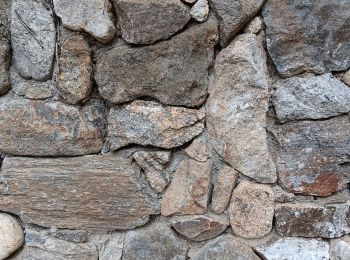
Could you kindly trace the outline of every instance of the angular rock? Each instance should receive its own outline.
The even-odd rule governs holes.
[[[331,238],[335,238],[350,233],[350,202],[345,203],[321,205],[309,203],[303,203],[293,204],[289,203],[283,204],[277,204],[275,210],[275,223],[277,232],[283,236],[294,236]]]
[[[118,229],[131,229],[144,224],[149,220],[149,215],[159,213],[159,207],[157,196],[150,188],[143,183],[140,177],[140,170],[132,166],[130,160],[118,157],[98,156],[85,156],[83,157],[47,159],[41,158],[31,158],[19,157],[5,158],[2,165],[1,180],[0,210],[11,212],[20,215],[24,222],[48,227],[53,226],[60,228],[79,229],[102,232]]]
[[[240,240],[230,235],[224,235],[210,241],[206,244],[194,255],[193,260],[218,260],[216,259],[225,260],[233,260],[231,259],[240,260],[258,260],[260,259],[249,246],[245,244]]]
[[[51,228],[47,233],[47,235],[55,238],[65,240],[71,242],[78,243],[82,243],[87,241],[88,239],[88,234],[86,231],[82,230],[75,230],[63,229]]]
[[[21,247],[24,242],[24,235],[22,227],[18,220],[14,217],[8,214],[2,213],[0,213],[0,259],[5,259],[18,249]]]
[[[350,68],[343,76],[343,82],[350,87]]]
[[[259,16],[257,16],[251,20],[244,29],[244,32],[249,33],[258,34],[263,28],[263,21],[261,17]]]
[[[167,189],[162,199],[161,214],[165,216],[175,215],[188,215],[203,214],[207,212],[207,203],[208,205],[212,165],[211,159],[204,162],[200,162],[190,159],[186,159],[181,162],[170,185]]]
[[[350,140],[350,119],[347,115],[333,118],[321,121],[305,121],[294,123],[289,123],[279,126],[277,131],[276,138],[280,146],[280,150],[277,157],[277,165],[279,180],[282,187],[293,193],[299,193],[307,195],[326,196],[343,189],[349,180],[350,174],[350,148],[349,144]]]
[[[61,19],[64,26],[72,30],[79,31],[84,31],[90,34],[95,38],[102,43],[106,43],[113,39],[116,32],[116,29],[113,21],[112,6],[109,0],[87,0],[81,1],[59,0],[53,0],[55,12]]]
[[[130,144],[137,144],[145,146],[149,145],[168,149],[180,146],[189,141],[202,132],[204,128],[203,120],[204,114],[198,110],[179,107],[168,107],[152,101],[146,101],[138,100],[131,103],[111,108],[108,119],[108,138],[112,151]]]
[[[11,47],[9,43],[0,39],[0,95],[5,94],[10,88],[10,79],[9,72],[11,60]],[[0,36],[1,38],[1,33]]]
[[[16,155],[45,156],[67,156],[88,154],[101,152],[104,141],[104,121],[103,116],[105,108],[103,103],[93,100],[82,108],[70,106],[55,101],[49,102],[11,97],[8,95],[0,98],[0,152]]]
[[[59,73],[57,79],[57,87],[61,95],[68,104],[76,104],[88,97],[92,88],[92,67],[91,50],[87,41],[80,35],[74,35],[67,39],[61,44],[61,48],[59,60]]]
[[[274,195],[273,191],[269,186],[258,184],[248,181],[242,181],[233,191],[230,205],[228,211],[230,218],[231,226],[234,234],[238,235],[245,238],[260,238],[266,235],[271,231],[274,214]]]
[[[186,260],[187,247],[183,241],[176,237],[174,233],[168,225],[164,222],[158,222],[149,226],[139,229],[128,232],[125,241],[123,252],[123,259],[132,260],[137,260],[141,259],[143,260],[166,259]]]
[[[328,260],[329,258],[329,246],[328,242],[314,239],[296,238],[282,238],[284,239],[273,240],[263,245],[254,248],[255,251],[261,255],[264,259],[273,260],[282,260],[280,259],[297,260],[307,259]]]
[[[242,0],[211,0],[211,6],[215,13],[218,19],[220,28],[220,45],[223,47],[227,46],[230,42],[241,29],[253,18],[260,9],[265,2],[265,0],[248,0],[250,1]]]
[[[269,154],[267,143],[266,124],[266,113],[268,109],[269,90],[268,92],[269,79],[266,66],[266,57],[262,45],[254,34],[249,33],[238,36],[229,46],[221,51],[216,60],[214,71],[215,79],[214,85],[210,91],[210,95],[207,104],[207,125],[211,144],[218,154],[233,167],[243,174],[259,182],[266,183],[274,183],[276,180],[276,175],[275,166]]]
[[[3,41],[11,42],[10,41],[10,32],[11,4],[12,0],[4,0],[0,1],[0,8],[1,12],[0,13],[0,42]]]
[[[14,63],[19,73],[23,78],[30,79],[32,78],[36,80],[43,81],[49,79],[52,73],[53,58],[55,53],[56,37],[55,26],[52,12],[49,1],[29,0],[13,0],[11,15],[11,41],[13,52],[13,57]]]
[[[208,18],[209,11],[209,7],[208,0],[198,0],[192,7],[190,13],[193,19],[194,19],[199,22],[203,22],[207,20]]]
[[[170,161],[171,151],[138,151],[133,154],[133,157],[137,163],[143,170],[151,187],[155,189],[158,192],[163,192],[165,188],[169,182],[169,179],[166,172],[166,167]]]
[[[102,52],[97,58],[95,78],[98,85],[100,94],[107,100],[112,103],[122,103],[146,96],[154,98],[165,104],[174,105],[181,105],[191,107],[199,106],[204,102],[207,96],[208,82],[208,70],[212,63],[214,49],[217,39],[217,24],[213,19],[209,19],[207,22],[190,27],[183,32],[166,41],[159,42],[153,45],[140,47],[126,46],[116,47],[108,51]]]
[[[332,74],[325,74],[320,76],[302,77],[293,77],[276,84],[276,90],[273,98],[273,102],[278,119],[282,122],[305,119],[319,119],[333,117],[350,111],[350,88],[339,80],[333,77]]]
[[[208,158],[208,147],[206,139],[202,136],[199,137],[193,140],[193,142],[184,150],[188,156],[195,160],[202,162],[205,162]]]
[[[221,214],[225,211],[229,204],[231,197],[232,192],[237,182],[238,178],[238,172],[234,169],[228,166],[225,165],[220,169],[219,174],[215,183],[212,195],[211,208],[212,212],[216,214]]]
[[[277,185],[272,187],[273,190],[275,195],[275,202],[282,203],[289,202],[293,202],[295,198],[295,195],[292,193],[286,191],[279,186]]]
[[[349,236],[346,236],[339,239],[331,240],[330,241],[330,260],[345,260],[350,259],[350,240]]]
[[[189,8],[178,0],[114,0],[117,12],[118,22],[121,30],[122,36],[127,42],[135,44],[150,44],[162,39],[166,39],[180,30],[185,26],[190,19]]]
[[[229,224],[229,222],[226,216],[206,215],[199,215],[195,216],[175,217],[171,221],[173,227],[177,232],[191,240],[196,241],[202,241],[214,238],[224,232]]]
[[[279,73],[284,77],[288,77],[299,74],[303,72],[311,72],[319,74],[327,72],[345,70],[350,67],[350,42],[347,40],[350,36],[350,6],[348,0],[312,1],[297,0],[289,1],[269,0],[265,6],[263,12],[264,21],[266,25],[267,43],[267,47]]]
[[[94,243],[97,247],[99,252],[99,260],[122,260],[123,249],[125,237],[125,233],[119,233],[113,232],[115,233],[107,234],[96,234],[90,235],[90,241]]]

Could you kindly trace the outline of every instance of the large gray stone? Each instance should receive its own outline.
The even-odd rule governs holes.
[[[0,260],[5,259],[18,249],[21,247],[24,242],[24,233],[21,225],[18,220],[14,217],[8,214],[4,213],[0,213]]]
[[[266,25],[267,41],[267,47],[279,73],[283,76],[287,77],[307,71],[319,74],[332,71],[338,71],[345,70],[350,67],[350,43],[348,40],[350,36],[350,5],[348,0],[311,1],[297,0],[282,1],[278,0],[269,0],[265,6],[263,11],[264,21]]]
[[[276,180],[276,175],[275,166],[269,154],[267,143],[266,124],[266,113],[268,109],[269,91],[268,92],[269,79],[266,66],[266,56],[262,44],[254,34],[244,34],[239,36],[227,47],[220,52],[216,60],[214,71],[215,79],[214,85],[210,91],[210,95],[207,104],[207,125],[211,144],[218,154],[231,166],[243,174],[259,182],[266,183],[274,183]]]
[[[97,60],[95,78],[101,94],[103,98],[113,103],[122,103],[146,96],[154,98],[165,104],[176,105],[181,105],[192,107],[201,105],[205,100],[207,96],[208,82],[208,70],[212,63],[213,57],[214,46],[217,40],[217,24],[213,19],[209,19],[207,22],[190,27],[183,32],[166,41],[159,42],[153,45],[140,47],[130,46],[126,46],[116,47],[97,55]]]
[[[32,78],[36,80],[43,81],[49,79],[52,73],[53,59],[55,53],[56,37],[55,26],[53,16],[49,1],[31,0],[13,0],[11,15],[11,40],[13,52],[13,57],[14,63],[21,76],[28,79]]]
[[[282,122],[293,120],[308,119],[319,119],[333,117],[350,111],[350,88],[339,80],[333,77],[332,74],[325,74],[320,76],[300,77],[294,77],[277,83],[275,86],[277,88],[274,94],[273,101],[278,119]]]
[[[119,229],[123,230],[135,228],[148,222],[150,215],[159,213],[159,205],[157,195],[140,179],[140,169],[134,167],[129,159],[105,156],[85,156],[72,158],[57,158],[53,159],[17,157],[5,158],[2,166],[0,192],[0,210],[11,212],[20,216],[24,222],[49,227],[54,226],[59,228],[78,229],[88,230],[96,232],[104,232]]]
[[[330,260],[346,260],[350,259],[350,238],[349,236],[345,236],[343,237],[338,239],[330,240]]]
[[[11,48],[10,44],[6,41],[0,39],[0,95],[5,94],[10,88],[10,72],[9,74],[11,59]]]

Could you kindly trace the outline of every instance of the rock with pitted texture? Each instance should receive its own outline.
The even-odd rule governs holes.
[[[207,141],[204,137],[203,135],[193,140],[193,142],[184,150],[189,157],[193,159],[198,161],[205,162],[208,158],[209,157],[208,152],[208,146]]]
[[[262,45],[259,41],[256,35],[248,33],[238,36],[231,44],[220,52],[216,60],[214,71],[215,80],[214,85],[211,89],[209,98],[207,104],[207,125],[211,144],[218,154],[230,165],[243,174],[259,182],[266,183],[274,183],[277,179],[275,166],[269,154],[267,142],[266,123],[266,113],[268,109],[269,91],[268,92],[269,78],[266,66],[266,56]]]
[[[9,74],[11,59],[11,48],[10,44],[6,41],[0,39],[0,95],[5,94],[10,88],[10,74]]]
[[[289,203],[283,204],[277,204],[275,210],[275,223],[277,232],[282,236],[292,236],[332,238],[336,238],[350,233],[350,202],[345,203],[320,205],[321,204],[303,203],[293,204]]]
[[[145,184],[140,177],[140,169],[134,167],[129,159],[105,156],[85,156],[72,158],[35,158],[17,157],[5,158],[2,167],[1,178],[0,210],[11,212],[20,215],[24,222],[48,227],[55,226],[59,228],[80,229],[99,232],[103,232],[118,229],[122,230],[135,228],[148,222],[150,215],[159,213],[159,205],[156,193]]]
[[[345,236],[343,237],[338,239],[330,240],[330,260],[346,260],[350,259],[350,238],[349,236]]]
[[[43,81],[52,77],[53,58],[55,53],[56,37],[55,27],[52,9],[51,11],[50,1],[28,0],[13,0],[11,15],[11,41],[13,53],[13,58],[14,64],[22,77],[28,79],[32,78],[36,80]]]
[[[0,213],[0,259],[5,259],[18,249],[21,247],[24,242],[24,235],[22,227],[18,220],[14,217],[8,214],[4,213]]]
[[[117,12],[118,24],[121,30],[122,36],[127,42],[135,44],[150,44],[160,40],[168,38],[183,28],[191,18],[189,8],[180,1],[178,0],[114,0]]]
[[[162,103],[172,105],[181,105],[189,107],[195,107],[201,105],[206,99],[208,92],[208,70],[212,64],[214,49],[217,39],[217,24],[215,20],[210,19],[206,22],[201,24],[194,25],[168,40],[157,43],[152,45],[140,47],[132,46],[119,46],[107,51],[101,52],[96,58],[97,62],[96,67],[95,77],[101,96],[112,103],[122,103],[144,97],[151,97],[158,100]]]
[[[138,100],[131,103],[113,107],[110,111],[108,119],[108,139],[111,150],[115,150],[127,145],[132,144],[147,145],[164,148],[171,148],[180,146],[191,140],[202,132],[204,128],[203,120],[205,115],[198,110],[179,107],[164,106],[156,102],[150,101],[144,101]]]
[[[54,101],[47,102],[39,100],[30,100],[7,95],[0,98],[0,152],[17,155],[42,156],[68,156],[89,154],[101,152],[104,141],[104,127],[105,123],[103,118],[105,107],[103,103],[97,100],[90,100],[84,107],[80,108],[72,106],[68,106],[60,102]]]
[[[266,25],[267,43],[267,47],[279,73],[284,77],[288,77],[299,74],[303,72],[311,72],[319,74],[327,72],[345,70],[350,67],[350,43],[348,40],[350,36],[350,5],[348,0],[311,1],[297,0],[286,1],[270,0],[265,6],[263,11],[264,21]]]
[[[308,195],[327,196],[337,191],[344,189],[349,180],[350,174],[350,148],[349,144],[350,140],[350,120],[349,116],[345,115],[326,120],[314,121],[304,121],[284,124],[277,127],[276,138],[280,147],[277,157],[277,167],[280,184],[290,192]]]
[[[59,0],[53,0],[55,12],[61,19],[64,26],[72,30],[80,31],[84,31],[90,34],[99,41],[103,43],[110,42],[108,41],[112,40],[116,32],[113,20],[112,8],[112,4],[107,0],[87,0],[81,1]]]
[[[99,254],[99,260],[122,260],[123,249],[125,237],[126,234],[123,232],[112,232],[114,233],[104,234],[94,234],[89,236],[89,241],[90,241],[95,244],[98,248]]]
[[[3,0],[1,1],[0,2],[0,11],[1,9],[0,16],[0,42],[3,41],[9,42],[10,40],[10,30],[11,10],[11,4],[12,0]]]
[[[262,18],[259,16],[257,16],[251,20],[244,29],[244,32],[249,33],[258,34],[263,28],[264,27]]]

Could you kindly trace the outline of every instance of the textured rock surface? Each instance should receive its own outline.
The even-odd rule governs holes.
[[[350,69],[346,72],[345,73],[343,77],[343,82],[349,86],[350,88]]]
[[[314,237],[333,238],[342,236],[342,235],[350,233],[350,208],[349,203],[337,204],[319,205],[310,203],[288,204],[290,203],[276,205],[275,212],[276,229],[279,234],[283,236],[293,236]]]
[[[159,40],[168,38],[183,28],[190,19],[189,8],[178,0],[114,0],[117,12],[118,22],[121,29],[122,36],[127,42],[137,44],[149,44]]]
[[[208,158],[208,147],[206,139],[202,136],[199,137],[193,140],[193,142],[184,150],[188,156],[195,160],[202,162],[205,162]]]
[[[253,18],[247,25],[244,29],[244,32],[249,33],[257,34],[262,30],[264,25],[263,26],[263,21],[261,17],[260,16],[256,16],[258,17]]]
[[[12,97],[8,95],[0,98],[0,140],[0,152],[18,155],[42,156],[79,155],[93,153],[98,153],[101,149],[104,141],[103,134],[104,121],[102,117],[104,107],[102,103],[93,101],[81,109],[77,107],[67,106],[59,102],[30,101],[25,99]]]
[[[97,231],[103,231],[119,229],[128,229],[145,224],[149,219],[149,215],[159,213],[158,201],[155,193],[141,182],[139,169],[132,167],[130,160],[116,157],[100,156],[83,156],[85,157],[48,159],[19,158],[21,157],[6,158],[3,163],[1,177],[1,192],[0,209],[21,215],[23,221],[49,227],[54,226],[61,228],[79,229]]]
[[[320,74],[325,72],[345,70],[350,67],[350,43],[348,39],[350,35],[350,6],[348,0],[312,1],[294,0],[288,1],[271,0],[267,2],[263,11],[264,21],[267,27],[266,31],[267,35],[267,47],[279,73],[284,76],[290,76],[299,74],[305,71],[313,72]]]
[[[345,260],[350,259],[350,240],[349,236],[345,236],[345,237],[339,239],[333,240],[330,241],[330,259],[333,260]]]
[[[92,236],[90,236],[90,240],[98,247],[99,255],[99,260],[121,260],[122,258],[125,235],[124,233],[113,233],[109,234],[95,234]]]
[[[75,35],[65,40],[61,45],[59,61],[59,72],[57,80],[57,87],[60,93],[66,102],[70,104],[75,104],[87,98],[92,88],[92,64],[90,47],[82,35]]]
[[[21,247],[24,241],[24,235],[22,227],[19,222],[16,218],[8,214],[2,213],[0,213],[0,259],[5,259],[9,256],[19,248]]]
[[[190,159],[186,159],[181,162],[170,185],[167,189],[163,197],[161,211],[162,215],[166,216],[175,215],[202,214],[206,213],[209,196],[209,192],[211,176],[212,164],[211,160],[207,160],[206,162],[200,162]]]
[[[159,222],[147,227],[128,232],[125,240],[125,244],[123,252],[123,259],[133,260],[137,260],[141,259],[145,260],[164,259],[185,260],[186,258],[187,248],[184,242],[178,238],[167,224],[163,222]]]
[[[211,4],[214,11],[218,19],[220,27],[220,43],[223,47],[229,44],[234,37],[250,20],[259,11],[263,4],[264,4],[265,0],[211,0]]]
[[[9,71],[10,67],[11,57],[10,52],[11,54],[11,48],[9,44],[4,40],[0,40],[0,95],[1,95],[7,92],[10,88],[10,80]]]
[[[114,107],[110,110],[108,121],[108,139],[112,150],[131,144],[149,145],[164,148],[171,148],[179,146],[189,141],[202,132],[204,128],[202,121],[204,114],[198,110],[190,109],[179,107],[167,107],[152,101],[143,101],[139,100],[128,104]]]
[[[308,259],[321,260],[329,260],[329,246],[328,242],[324,241],[320,241],[315,239],[293,238],[284,238],[281,239],[270,241],[268,243],[254,248],[254,250],[266,259],[271,260],[279,260],[283,259],[294,260]]]
[[[240,260],[259,260],[260,258],[255,254],[251,248],[236,238],[232,236],[228,235],[223,235],[211,241],[204,245],[192,259],[195,260],[214,260],[218,259],[223,260],[233,260],[231,259]]]
[[[11,10],[11,4],[12,0],[2,0],[0,3],[0,10],[2,10],[0,14],[0,41],[9,41],[10,39],[10,30]]]
[[[59,0],[53,0],[55,12],[61,19],[64,26],[72,30],[84,31],[90,34],[99,41],[103,43],[110,41],[114,37],[116,30],[114,25],[112,11],[112,7],[111,3],[107,0],[87,0],[81,1]]]
[[[276,85],[276,90],[274,94],[273,101],[278,119],[282,122],[293,120],[308,119],[321,119],[336,116],[350,111],[350,87],[349,87],[337,79],[332,77],[332,74],[325,74],[320,76],[302,77],[294,77],[278,83]]]
[[[173,37],[169,40],[160,42],[153,45],[141,47],[135,47],[125,46],[117,47],[98,55],[96,69],[95,78],[102,96],[107,100],[113,103],[121,103],[146,96],[154,98],[165,104],[190,106],[188,107],[198,106],[202,104],[207,96],[208,80],[208,69],[212,63],[214,46],[217,39],[217,24],[213,19],[209,19],[207,22],[197,25],[192,26],[183,32]]]
[[[326,196],[344,188],[349,179],[350,171],[350,148],[349,144],[350,140],[350,120],[349,116],[342,116],[320,121],[304,121],[296,123],[290,123],[279,126],[276,137],[281,148],[277,160],[277,165],[279,180],[282,186],[288,190],[295,193],[300,193],[309,195]]]
[[[199,22],[203,22],[207,20],[208,18],[209,11],[209,7],[208,0],[199,0],[192,6],[190,14],[193,18],[194,19]]]
[[[226,209],[228,207],[233,189],[235,187],[238,177],[238,172],[234,169],[228,166],[224,165],[220,170],[216,182],[215,182],[212,196],[211,209],[214,213],[219,214],[223,213]]]
[[[267,144],[266,125],[266,113],[268,109],[268,99],[269,95],[268,90],[269,80],[266,67],[266,57],[262,45],[254,34],[244,34],[239,36],[226,48],[221,51],[216,60],[214,71],[215,79],[215,84],[211,89],[209,98],[207,104],[207,125],[213,147],[223,159],[236,169],[243,174],[263,183],[272,183],[276,181],[275,165],[269,155]]]
[[[11,15],[11,41],[13,52],[13,57],[14,63],[21,76],[25,78],[38,80],[42,81],[50,78],[52,73],[52,67],[55,50],[55,45],[56,36],[52,10],[48,1],[30,0],[13,0]]]
[[[270,232],[272,228],[272,223],[274,215],[274,195],[273,191],[269,186],[258,184],[248,181],[242,181],[233,191],[230,205],[228,210],[230,217],[231,226],[234,234],[238,235],[245,238],[259,238],[264,236]]]

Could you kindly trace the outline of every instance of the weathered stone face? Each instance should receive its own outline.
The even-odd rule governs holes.
[[[116,47],[97,56],[97,60],[95,78],[98,85],[100,94],[104,98],[112,103],[122,103],[146,96],[154,98],[165,104],[174,105],[181,105],[191,107],[199,106],[204,102],[207,96],[208,82],[208,70],[212,63],[214,46],[217,40],[217,24],[213,19],[209,19],[207,22],[190,27],[183,32],[166,41],[160,42],[149,46],[139,47],[134,47],[126,46]]]
[[[336,204],[320,205],[309,203],[305,203],[291,204],[287,203],[285,204],[280,204],[276,205],[275,212],[276,229],[279,234],[283,236],[296,236],[311,237],[334,238],[350,233],[350,203]]]
[[[47,227],[55,226],[59,228],[79,229],[102,232],[118,229],[131,229],[144,224],[149,220],[149,215],[156,214],[160,211],[156,194],[140,180],[140,170],[132,166],[130,160],[116,157],[100,156],[85,156],[83,157],[47,159],[39,158],[21,158],[17,157],[7,158],[3,161],[1,176],[0,210],[20,215],[23,221]]]
[[[193,140],[193,142],[184,150],[187,155],[191,158],[198,161],[203,162],[205,162],[208,158],[209,157],[208,153],[208,149],[207,140],[202,136],[200,136]]]
[[[37,100],[31,100],[13,97],[8,95],[0,98],[0,152],[16,155],[43,156],[65,156],[80,155],[94,153],[98,153],[102,148],[104,140],[104,121],[103,117],[105,106],[100,102],[96,101],[92,101],[81,109],[58,102],[54,101],[48,102]]]
[[[10,88],[10,77],[9,72],[11,60],[11,48],[9,44],[4,40],[0,40],[0,95],[1,95],[7,92]]]
[[[135,44],[150,44],[160,40],[168,38],[183,28],[191,18],[189,8],[178,0],[114,0],[117,13],[118,23],[121,30],[122,36],[127,42]]]
[[[299,74],[306,71],[319,74],[332,71],[338,71],[345,70],[350,67],[350,43],[348,40],[350,37],[350,6],[348,0],[313,1],[293,0],[285,1],[273,0],[269,0],[265,6],[263,11],[264,21],[266,25],[267,41],[267,47],[279,73],[283,76],[287,77]]]
[[[191,14],[192,18],[199,22],[203,22],[207,20],[208,19],[209,11],[209,7],[208,0],[199,0],[192,6],[190,14]]]
[[[349,236],[345,236],[339,239],[333,240],[330,241],[330,259],[333,260],[345,260],[350,259],[350,238]]]
[[[11,10],[11,4],[12,0],[2,0],[0,3],[0,11],[1,9],[0,16],[0,42],[3,41],[7,41],[7,43],[10,39],[10,30]]]
[[[55,45],[56,36],[52,10],[48,1],[30,0],[13,0],[11,15],[11,42],[12,46],[14,63],[21,76],[28,79],[32,78],[36,80],[43,81],[48,79],[51,77],[52,71],[53,59],[55,51]]]
[[[279,179],[282,186],[288,190],[295,193],[300,193],[308,195],[327,196],[344,188],[349,179],[350,172],[349,163],[350,145],[349,147],[350,138],[349,134],[350,130],[350,117],[346,115],[320,121],[303,121],[295,123],[290,123],[278,126],[278,128],[276,136],[280,146],[280,150],[277,160],[277,167]]]
[[[24,242],[24,235],[22,227],[18,220],[14,217],[8,214],[2,213],[0,213],[0,235],[1,233],[0,240],[0,259],[5,259],[9,256],[19,248],[21,247]]]
[[[251,34],[244,34],[239,36],[226,48],[221,51],[216,60],[214,71],[215,81],[214,85],[211,90],[207,105],[207,125],[211,143],[220,156],[241,173],[263,183],[272,183],[276,181],[276,177],[275,166],[270,157],[267,145],[266,122],[266,113],[268,109],[268,102],[269,94],[268,90],[269,80],[266,67],[266,57],[262,46],[255,35]]]

